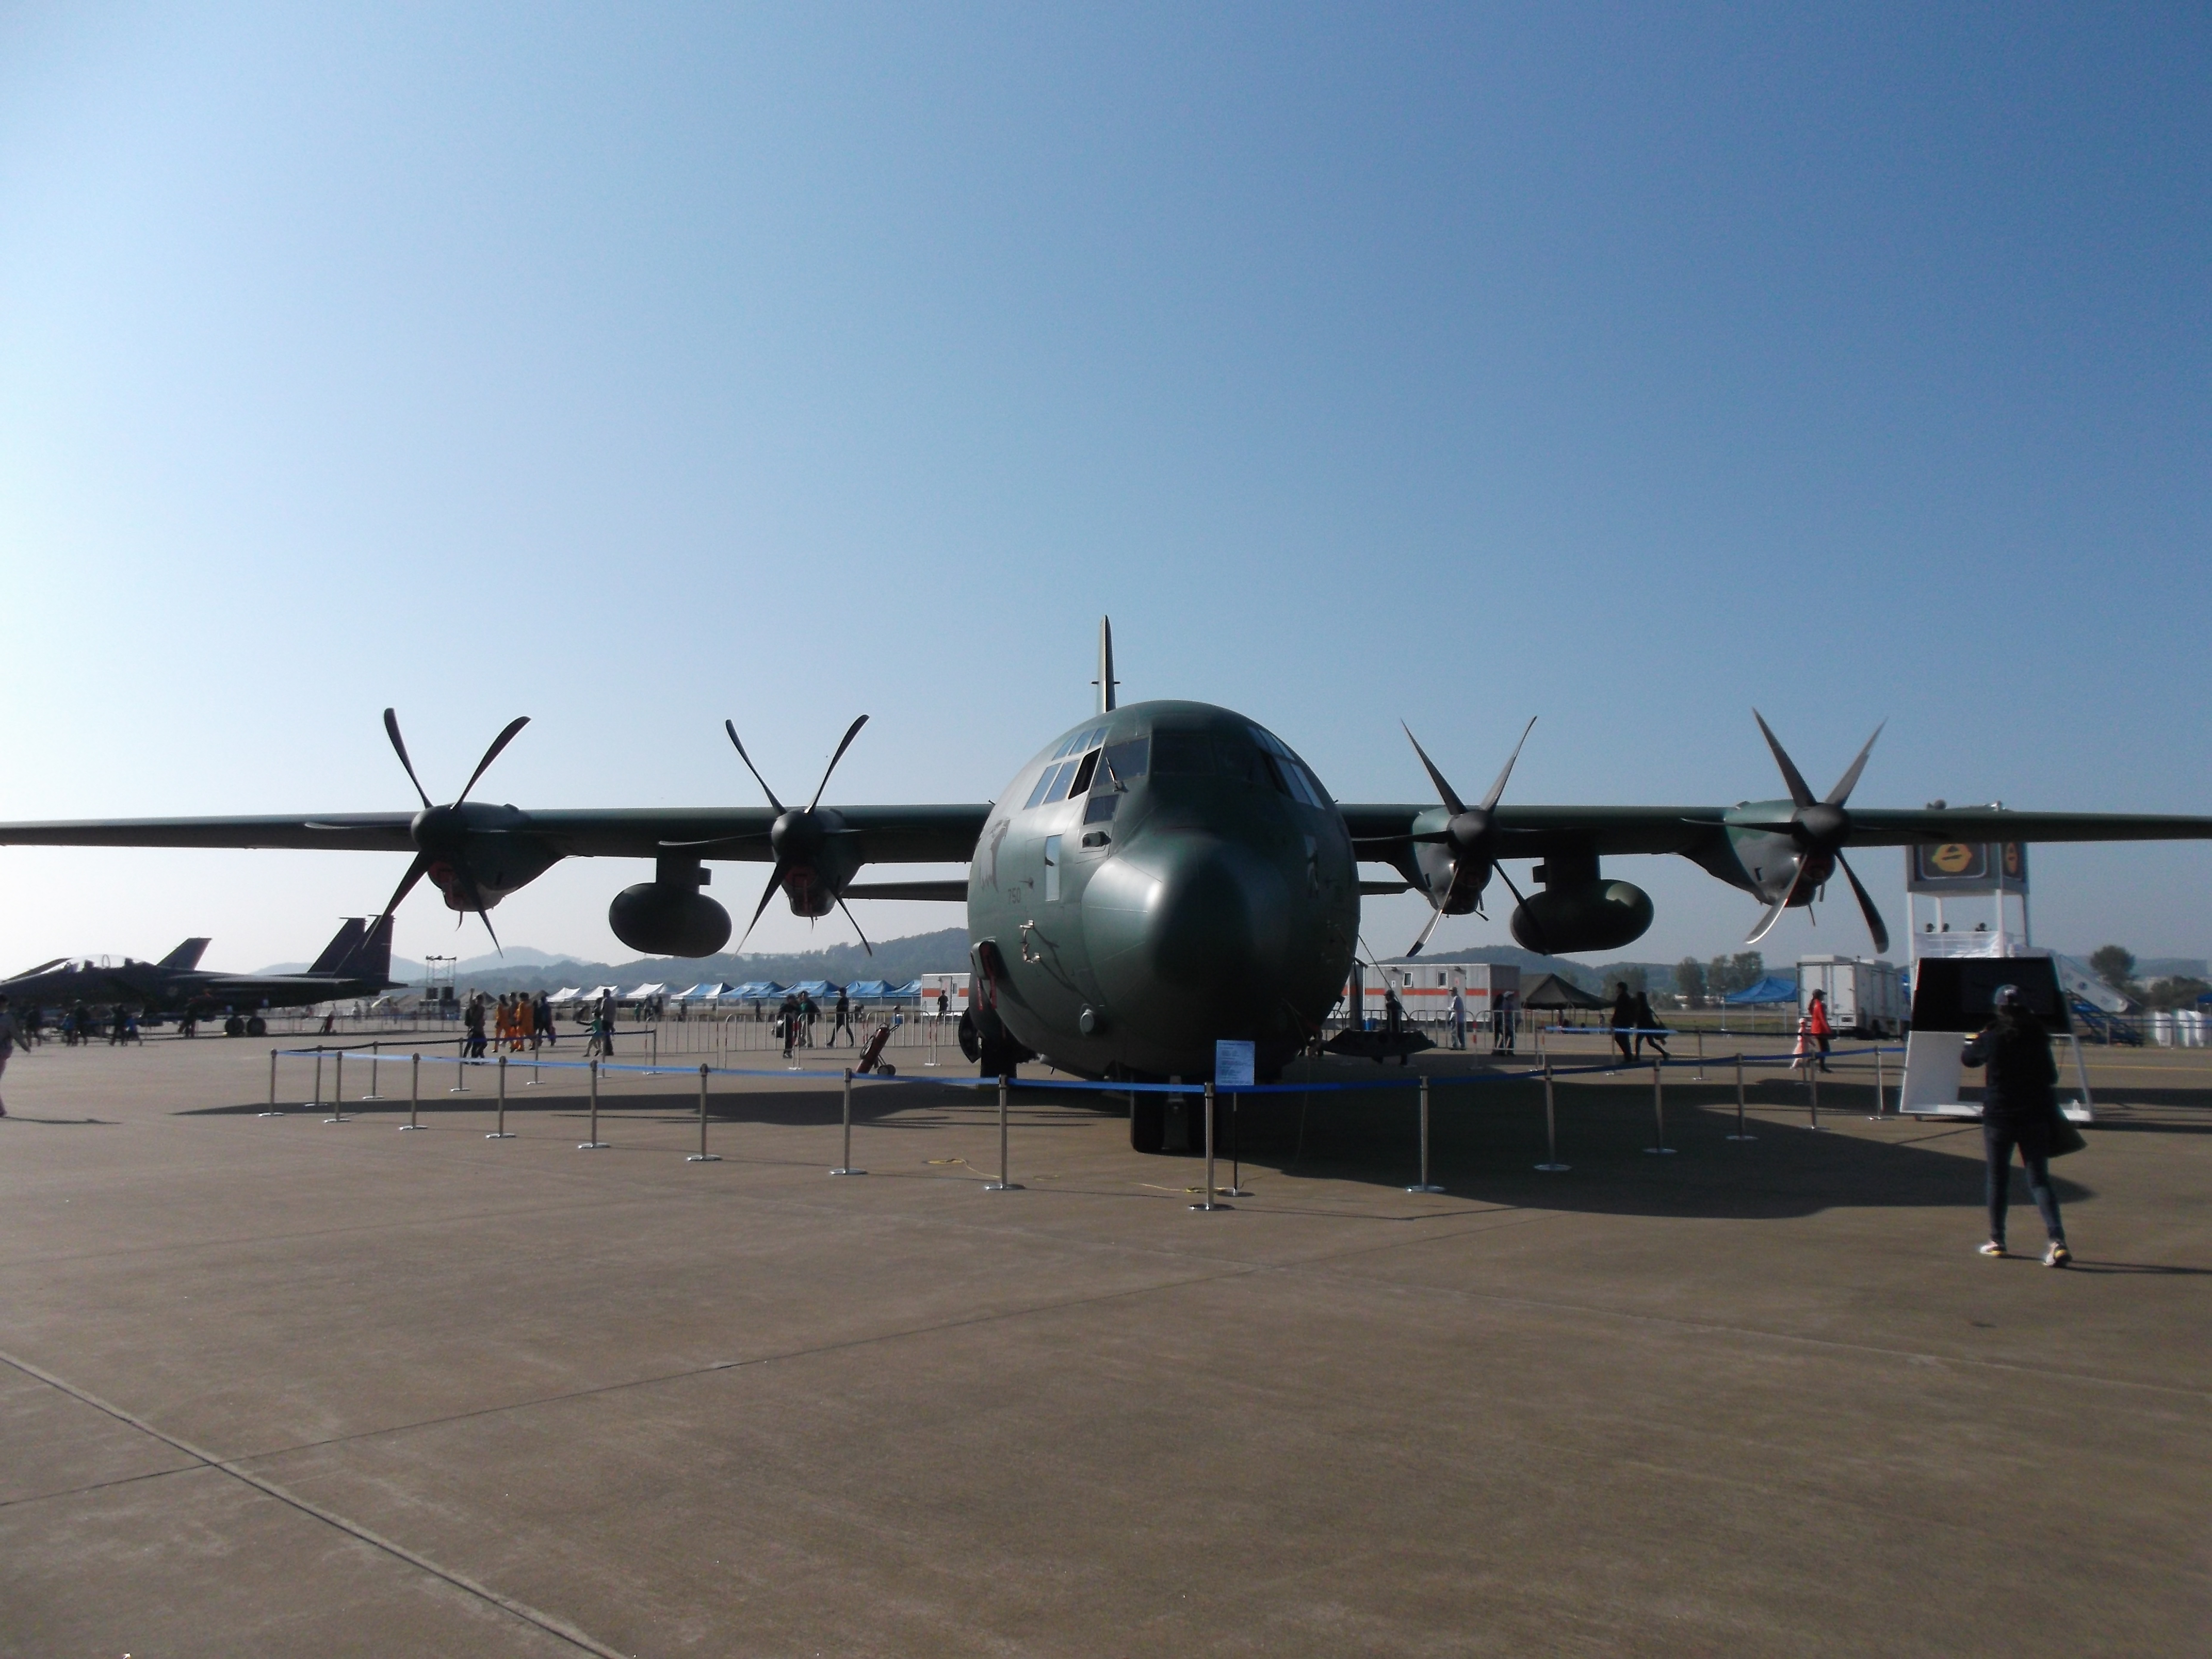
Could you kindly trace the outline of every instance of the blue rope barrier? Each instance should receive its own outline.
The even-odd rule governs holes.
[[[1218,1090],[1218,1096],[1354,1092],[1420,1088],[1424,1077],[1410,1075],[1352,1081],[1285,1082]],[[1205,1082],[1153,1083],[1069,1079],[1027,1079],[1018,1082],[1023,1089],[1119,1094],[1144,1093],[1197,1097],[1203,1094]],[[1576,1066],[1553,1066],[1553,1078],[1647,1071],[1653,1065],[1676,1068],[1735,1059],[1731,1055],[1609,1061]],[[921,1077],[854,1073],[855,1085],[996,1089],[996,1077]],[[1510,1072],[1492,1070],[1426,1077],[1433,1087],[1541,1081],[1545,1073],[1538,1067]],[[708,1065],[703,1068],[712,1076],[842,1081],[842,1072],[811,1073],[794,1068],[744,1068]],[[600,1061],[600,1074],[696,1078],[702,1066]],[[587,1073],[592,1060],[553,1060],[505,1055],[510,1064]],[[464,1066],[495,1067],[500,1057],[426,1054],[424,1060]],[[327,1047],[275,1050],[283,1057],[304,1058],[355,1050]],[[1876,1047],[1834,1052],[1829,1058],[1903,1054],[1903,1048]],[[1747,1064],[1781,1064],[1803,1059],[1794,1053],[1741,1056]]]

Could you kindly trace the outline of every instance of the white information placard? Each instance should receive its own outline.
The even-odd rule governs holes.
[[[1217,1090],[1254,1087],[1255,1084],[1255,1044],[1250,1041],[1222,1040],[1217,1042],[1214,1075]]]

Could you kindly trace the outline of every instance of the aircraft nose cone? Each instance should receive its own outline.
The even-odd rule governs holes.
[[[1288,946],[1288,894],[1281,874],[1249,849],[1207,834],[1175,832],[1150,837],[1101,868],[1086,890],[1083,906],[1093,967],[1115,1018],[1171,1043],[1191,1044],[1255,1035],[1255,1026],[1272,1018],[1284,995],[1282,970]]]

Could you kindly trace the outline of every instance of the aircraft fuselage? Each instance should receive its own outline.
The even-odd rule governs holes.
[[[1353,849],[1341,818],[1303,762],[1269,732],[1231,710],[1188,702],[1152,702],[1094,716],[1044,747],[1009,783],[987,819],[969,875],[969,929],[978,998],[1019,1043],[1066,1070],[1091,1076],[1208,1077],[1217,1039],[1253,1040],[1262,1074],[1272,1073],[1310,1036],[1340,995],[1358,937],[1359,892]]]

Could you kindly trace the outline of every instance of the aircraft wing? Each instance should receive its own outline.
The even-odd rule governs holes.
[[[1553,851],[1624,854],[1680,853],[1690,849],[1722,826],[1726,809],[1698,806],[1557,806],[1501,805],[1493,811],[1499,855],[1510,858],[1542,857]],[[1340,804],[1339,810],[1354,842],[1402,840],[1410,835],[1416,817],[1438,810],[1432,803]]]
[[[2212,839],[2212,816],[2022,811],[1995,807],[1889,809],[1850,808],[1850,831],[1844,844],[1851,847],[2008,842],[2032,842]],[[1583,806],[1501,805],[1494,811],[1498,851],[1502,857],[1542,857],[1554,851],[1620,854],[1690,853],[1726,826],[1731,808],[1713,806]],[[1411,833],[1415,817],[1437,810],[1431,803],[1340,805],[1339,809],[1355,842],[1402,840]]]
[[[0,824],[0,845],[125,846],[414,852],[410,812],[52,821]],[[518,810],[471,828],[471,834],[523,836],[541,841],[560,856],[654,858],[681,849],[708,860],[773,861],[768,835],[776,815],[769,808]],[[984,804],[836,807],[842,827],[860,834],[867,862],[966,863],[991,809]]]
[[[412,813],[334,814],[314,817],[270,816],[53,821],[0,824],[0,844],[331,849],[413,851],[409,829]]]

